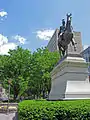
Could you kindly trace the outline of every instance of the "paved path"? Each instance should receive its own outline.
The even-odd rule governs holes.
[[[12,113],[6,114],[0,113],[0,120],[18,120],[17,117],[17,113]]]

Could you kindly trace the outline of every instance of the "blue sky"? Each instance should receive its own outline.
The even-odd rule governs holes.
[[[33,51],[40,47],[47,45],[49,39],[47,39],[48,36],[50,37],[53,33],[54,30],[60,26],[62,17],[63,18],[66,18],[66,13],[71,12],[72,14],[72,24],[75,32],[76,31],[80,31],[82,35],[82,41],[83,45],[89,45],[90,37],[90,0],[46,0],[0,0],[0,47],[1,53],[4,52],[4,53],[8,51],[8,49],[13,49],[18,45],[22,46],[23,48],[27,48]],[[44,37],[46,36],[42,36],[36,37],[39,35],[37,34],[42,34],[42,30],[47,36],[45,39]],[[3,16],[2,14],[3,11]]]

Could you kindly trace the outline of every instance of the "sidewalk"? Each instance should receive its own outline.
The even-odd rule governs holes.
[[[0,113],[0,120],[18,120],[17,113],[12,113],[6,114]]]

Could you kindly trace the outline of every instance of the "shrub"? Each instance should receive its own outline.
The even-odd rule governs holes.
[[[90,120],[90,100],[78,100],[74,101],[76,100],[70,101],[44,101],[46,100],[42,101],[30,100],[26,100],[20,103],[19,104],[18,110],[19,116],[19,120]]]

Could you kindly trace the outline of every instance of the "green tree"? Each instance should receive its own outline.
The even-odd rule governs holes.
[[[11,85],[11,92],[14,96],[14,100],[15,99],[19,96],[25,96],[27,95],[32,97],[33,98],[37,97],[38,98],[42,97],[45,98],[46,94],[49,94],[51,87],[51,78],[50,73],[58,61],[60,57],[58,56],[60,56],[58,52],[49,52],[47,48],[40,48],[36,51],[31,54],[31,52],[30,51],[26,49],[27,50],[20,48],[22,47],[19,47],[15,50],[10,50],[8,56],[0,56],[0,80],[2,81],[3,85],[7,90],[8,88],[8,80],[12,80]]]
[[[20,94],[20,95],[24,93],[27,87],[28,82],[27,79],[30,73],[30,62],[31,56],[32,56],[30,51],[26,49],[27,50],[25,50],[20,47],[19,47],[15,50],[10,50],[9,52],[9,56],[8,56],[6,61],[4,56],[4,67],[3,71],[4,75],[4,82],[2,83],[6,83],[5,85],[7,86],[8,83],[7,82],[10,78],[12,81],[11,87],[11,91],[14,96],[14,99],[16,99],[19,94]]]
[[[44,96],[42,97],[45,98],[45,95],[48,93],[49,94],[51,87],[51,78],[50,73],[54,67],[57,62],[58,62],[59,58],[59,53],[57,52],[49,52],[47,48],[40,48],[38,49],[37,50],[37,51],[33,53],[32,58],[32,67],[31,65],[32,71],[31,70],[32,75],[33,76],[31,76],[34,82],[34,93],[36,94],[37,98],[41,96],[40,95]]]

